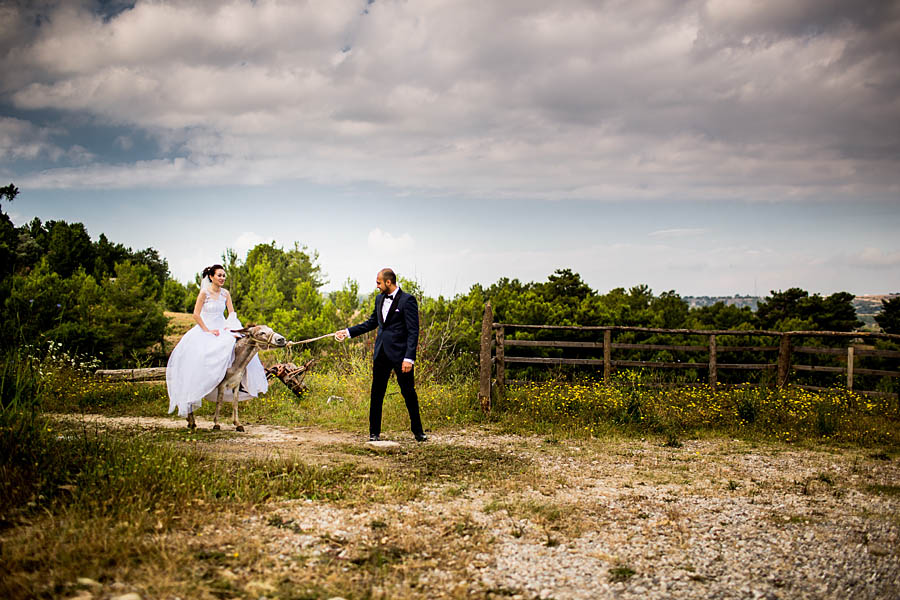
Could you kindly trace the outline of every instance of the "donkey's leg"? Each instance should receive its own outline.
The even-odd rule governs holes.
[[[214,417],[214,421],[213,430],[220,430],[220,426],[218,422],[220,411],[221,405],[223,401],[224,397],[224,390],[225,386],[221,384],[217,387],[217,393],[216,408]]]
[[[239,423],[238,412],[239,386],[232,389],[233,416],[233,422],[236,428],[236,431],[243,432],[245,428]]]
[[[195,419],[193,411],[193,406],[189,410],[187,417],[187,427],[190,429],[196,429],[196,424]]]

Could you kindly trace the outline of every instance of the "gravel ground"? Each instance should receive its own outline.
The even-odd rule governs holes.
[[[900,461],[871,449],[801,448],[726,440],[690,440],[675,449],[644,440],[575,441],[501,435],[486,430],[433,433],[430,447],[483,448],[515,456],[528,464],[524,471],[496,477],[428,482],[413,502],[378,501],[346,504],[301,500],[272,503],[206,526],[184,543],[198,547],[253,548],[266,557],[251,568],[225,568],[220,575],[232,581],[239,597],[278,597],[286,582],[318,583],[329,590],[340,590],[341,577],[370,577],[367,597],[572,599],[617,598],[779,598],[900,598]],[[348,444],[363,446],[361,437],[339,432],[255,426],[244,436],[214,442],[214,446],[262,447],[269,454],[291,455],[320,465],[360,459],[388,467],[390,458],[373,453],[360,457],[346,454]],[[397,434],[403,452],[430,451]],[[137,424],[158,427],[152,418]]]

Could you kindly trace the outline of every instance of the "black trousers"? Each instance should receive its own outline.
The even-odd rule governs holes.
[[[420,417],[418,399],[414,383],[414,370],[407,373],[402,373],[402,363],[394,363],[389,360],[382,353],[374,358],[369,417],[369,435],[380,435],[381,427],[383,402],[388,382],[392,371],[396,373],[397,381],[409,414],[412,433],[417,437],[421,437],[424,433]]]

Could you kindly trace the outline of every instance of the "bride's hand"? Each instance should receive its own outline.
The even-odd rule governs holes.
[[[209,332],[216,336],[218,336],[220,333],[218,329],[212,329],[214,330],[209,330]]]

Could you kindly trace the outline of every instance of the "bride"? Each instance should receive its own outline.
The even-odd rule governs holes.
[[[193,317],[197,324],[182,337],[169,357],[166,373],[167,388],[170,400],[169,414],[177,408],[179,416],[186,417],[200,407],[204,397],[215,403],[216,387],[222,380],[234,357],[234,346],[238,336],[230,331],[242,328],[234,309],[230,293],[222,287],[226,278],[224,266],[217,264],[203,269],[202,282],[193,313]],[[245,400],[267,391],[268,387],[264,369],[258,356],[254,356],[246,369],[242,379],[239,400]],[[227,307],[228,319],[222,315]]]

